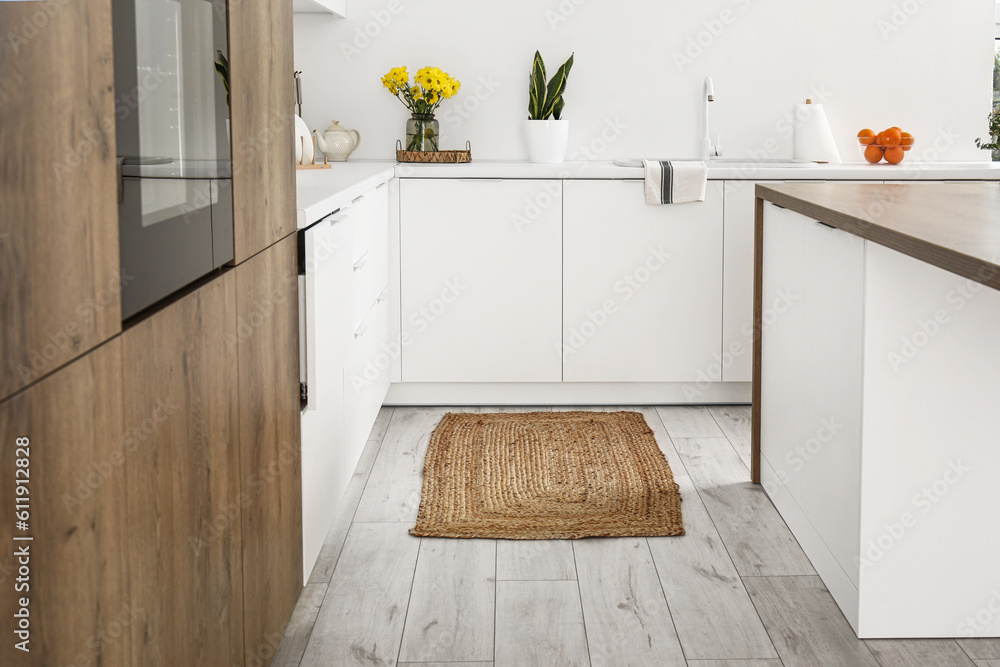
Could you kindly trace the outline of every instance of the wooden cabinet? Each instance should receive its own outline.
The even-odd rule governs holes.
[[[128,626],[141,622],[146,610],[128,592],[125,473],[122,467],[124,457],[130,456],[130,441],[122,420],[121,342],[114,340],[96,349],[24,391],[0,403],[0,492],[5,500],[0,506],[0,539],[5,546],[0,558],[0,578],[4,581],[0,604],[5,638],[0,644],[0,664],[38,667],[78,664],[99,664],[115,667],[131,666]],[[18,598],[29,597],[30,653],[15,649],[14,620]],[[27,477],[28,531],[15,530],[15,485]],[[30,568],[29,582],[18,581],[21,564]],[[27,546],[30,560],[23,564],[15,552]],[[29,445],[18,452],[18,438],[28,438]],[[16,466],[17,458],[28,459],[28,468]],[[31,590],[14,589],[27,582]],[[26,535],[34,539],[13,541]]]
[[[239,263],[295,231],[294,119],[292,113],[293,89],[293,69],[292,0],[256,0],[252,2],[228,2],[229,54],[231,90],[231,132],[232,138],[235,264]]]
[[[0,3],[0,24],[6,27],[0,50],[0,184],[0,314],[0,400],[105,341],[120,331],[120,290],[129,277],[120,273],[118,248],[111,23],[110,0],[88,0],[60,5],[57,11],[39,14],[39,4],[15,2]],[[44,19],[44,28],[35,27],[38,15]]]
[[[125,471],[128,481],[128,540],[132,600],[147,612],[131,627],[133,665],[242,664],[244,641],[243,552],[243,495],[241,491],[240,394],[244,380],[238,370],[236,275],[230,271],[123,332],[126,430],[142,440],[126,460]]]
[[[722,195],[716,187],[708,187],[705,203],[652,206],[645,204],[642,181],[569,181],[564,183],[563,332],[563,380],[570,382],[696,382],[703,373],[716,382],[722,323]]]
[[[274,654],[302,588],[302,527],[298,352],[297,241],[293,234],[235,268],[237,323],[234,349],[238,367],[239,449],[242,509],[243,616],[247,664],[254,664],[252,658]]]
[[[561,201],[562,184],[558,181],[534,180],[493,181],[418,179],[402,181],[399,191],[402,201],[400,238],[402,335],[410,342],[403,349],[402,382],[557,382],[561,380]]]
[[[291,236],[145,319],[123,333],[126,433],[136,433],[142,442],[126,460],[131,594],[137,605],[149,610],[132,628],[132,664],[155,665],[200,664],[241,664],[273,655],[302,587],[300,472],[298,403],[297,266],[295,237]]]

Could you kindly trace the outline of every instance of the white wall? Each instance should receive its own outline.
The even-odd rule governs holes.
[[[402,138],[407,111],[381,87],[380,76],[394,66],[438,66],[462,80],[462,92],[439,109],[444,148],[460,148],[470,139],[476,159],[526,160],[520,132],[526,113],[528,72],[535,48],[540,49],[551,71],[575,50],[577,60],[568,85],[564,117],[571,119],[570,157],[604,159],[619,157],[692,157],[698,153],[701,81],[709,73],[715,80],[716,101],[711,105],[713,134],[719,131],[726,156],[737,157],[763,150],[776,157],[792,157],[792,142],[788,114],[807,97],[825,98],[826,111],[845,161],[861,161],[853,140],[859,128],[898,125],[917,137],[916,153],[925,159],[989,160],[988,152],[975,149],[974,138],[986,136],[991,99],[995,0],[841,0],[824,2],[796,0],[506,0],[499,2],[456,0],[348,0],[348,20],[313,14],[295,16],[295,68],[303,70],[304,118],[311,129],[324,129],[334,117],[364,136],[357,158],[382,159],[393,157],[396,138]],[[925,152],[940,135],[941,155]],[[676,60],[690,48],[690,62]]]

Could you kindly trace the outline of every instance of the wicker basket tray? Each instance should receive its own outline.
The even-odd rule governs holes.
[[[471,161],[471,143],[467,141],[467,146],[465,150],[427,151],[408,151],[402,150],[401,140],[397,140],[397,144],[396,157],[398,162],[415,163],[467,163]]]

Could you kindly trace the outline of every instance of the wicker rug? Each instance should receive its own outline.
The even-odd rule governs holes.
[[[416,526],[409,533],[429,537],[528,539],[573,539],[585,537],[663,536],[684,535],[679,491],[667,462],[642,415],[635,412],[536,412],[532,413],[446,414],[431,436],[425,462],[423,489]]]

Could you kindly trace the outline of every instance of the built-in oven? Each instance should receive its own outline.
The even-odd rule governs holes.
[[[208,0],[113,0],[116,130],[119,164],[119,237],[123,279],[122,317],[129,318],[233,260],[233,220],[231,151],[229,133],[227,41],[225,3]]]

